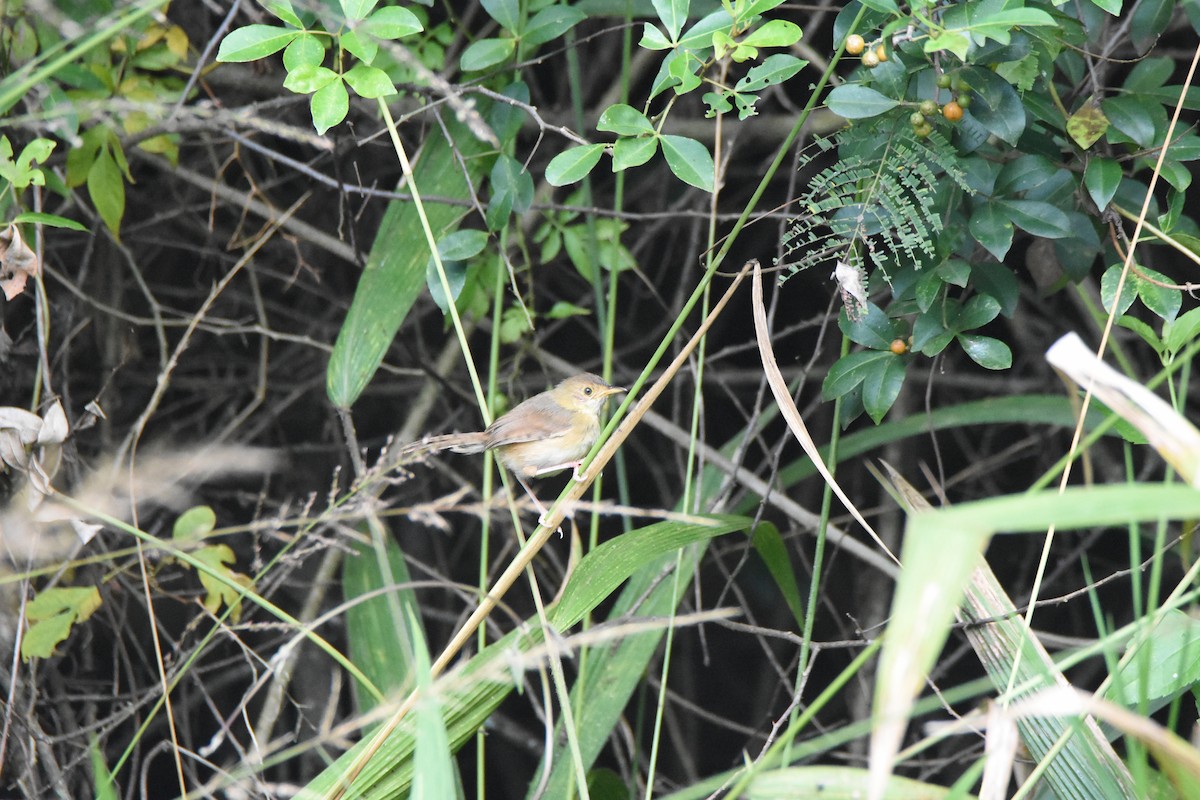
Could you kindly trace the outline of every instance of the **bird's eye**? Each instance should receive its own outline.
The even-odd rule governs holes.
[[[585,387],[584,390],[584,394],[589,396],[593,394],[593,389],[590,387]]]

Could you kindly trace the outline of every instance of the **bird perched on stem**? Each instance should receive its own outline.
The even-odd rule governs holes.
[[[498,461],[516,477],[544,518],[546,511],[527,483],[527,479],[571,468],[576,479],[580,479],[578,468],[598,437],[601,429],[600,413],[608,397],[625,392],[624,388],[612,386],[592,373],[581,373],[562,381],[553,388],[525,400],[497,419],[483,431],[427,437],[402,448],[399,454],[401,460],[447,450],[458,453],[472,454],[494,449]]]

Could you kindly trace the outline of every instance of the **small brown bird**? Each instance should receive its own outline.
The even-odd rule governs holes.
[[[449,450],[459,453],[472,454],[495,449],[498,462],[515,475],[543,516],[546,511],[525,480],[572,467],[578,480],[578,467],[595,442],[601,430],[599,415],[609,396],[625,392],[624,388],[612,386],[593,373],[580,373],[561,382],[553,388],[525,400],[497,419],[485,431],[432,436],[406,446],[399,451],[401,458]]]

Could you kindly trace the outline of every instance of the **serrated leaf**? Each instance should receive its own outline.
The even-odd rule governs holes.
[[[349,106],[349,97],[343,82],[340,78],[313,93],[310,105],[314,126],[319,134],[323,134],[330,128],[344,120],[348,112]]]
[[[545,179],[553,186],[562,186],[579,181],[589,173],[599,161],[605,146],[601,144],[575,146],[556,156],[550,161],[545,170]]]
[[[1012,352],[1008,345],[997,339],[986,336],[970,334],[959,334],[957,339],[966,354],[974,361],[982,367],[993,370],[1009,369],[1012,364]]]
[[[830,111],[846,119],[862,119],[872,117],[886,112],[897,106],[898,102],[869,87],[858,84],[844,84],[833,89],[827,97],[826,104]]]
[[[661,139],[661,146],[669,167],[678,178],[688,184],[707,192],[712,192],[715,184],[714,164],[711,156],[703,144],[693,139],[675,135],[663,135]]]
[[[605,109],[597,123],[597,130],[615,133],[622,136],[638,136],[642,134],[653,134],[655,129],[643,113],[629,105],[618,103]]]
[[[489,38],[475,41],[464,51],[460,59],[460,67],[464,72],[481,71],[496,66],[509,60],[515,51],[516,40],[509,38]]]
[[[270,55],[283,49],[301,34],[300,30],[257,24],[236,29],[223,39],[217,54],[217,61],[229,63],[239,63],[253,61]]]

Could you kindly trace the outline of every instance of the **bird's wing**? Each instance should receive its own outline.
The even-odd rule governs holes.
[[[570,430],[573,420],[573,412],[567,410],[555,403],[539,403],[537,408],[523,409],[528,400],[495,421],[485,432],[488,448],[518,443],[543,440],[562,435]]]

